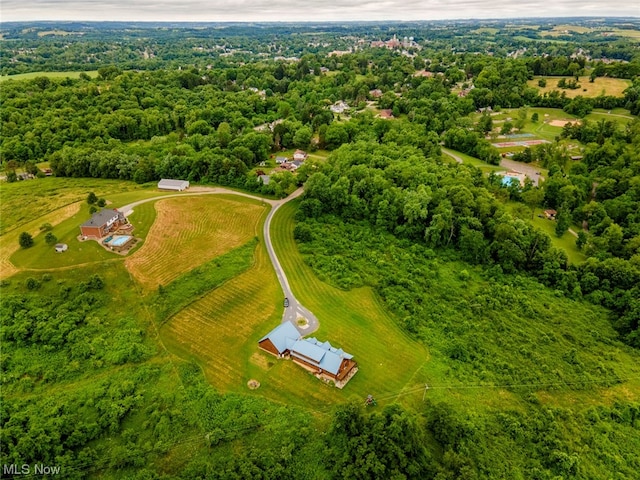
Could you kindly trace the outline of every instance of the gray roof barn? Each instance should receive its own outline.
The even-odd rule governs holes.
[[[161,179],[158,183],[158,188],[164,190],[172,190],[181,191],[187,189],[190,185],[189,181],[184,180],[166,179]]]

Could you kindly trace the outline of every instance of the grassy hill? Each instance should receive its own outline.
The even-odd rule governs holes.
[[[44,257],[20,252],[12,257],[17,264],[0,285],[3,356],[3,462],[52,462],[63,465],[65,478],[114,478],[165,475],[169,478],[199,478],[215,470],[222,476],[245,478],[247,472],[270,472],[289,478],[331,478],[329,454],[337,444],[332,428],[345,405],[358,409],[367,394],[373,394],[380,405],[364,415],[381,415],[394,405],[416,422],[405,428],[420,430],[428,457],[426,470],[453,478],[464,468],[479,478],[524,478],[534,470],[539,477],[630,478],[640,466],[634,453],[640,446],[638,403],[640,399],[640,353],[618,341],[603,309],[563,297],[529,279],[471,266],[451,255],[402,242],[361,225],[333,221],[311,222],[312,240],[301,244],[294,240],[296,201],[283,206],[272,222],[274,244],[295,294],[321,321],[317,335],[355,355],[361,369],[343,391],[329,387],[290,362],[279,361],[257,349],[257,340],[281,320],[282,297],[260,235],[265,209],[249,222],[226,222],[228,230],[250,226],[258,237],[201,263],[158,290],[146,290],[121,260],[96,257],[87,265],[47,266]],[[19,226],[28,230],[59,217],[54,233],[77,221],[86,185],[67,186],[61,179],[57,188],[67,196],[63,203],[53,194],[38,208],[43,214]],[[215,210],[251,207],[253,202],[207,195],[188,203],[218,216]],[[109,195],[116,206],[149,195],[132,184],[117,184],[121,192]],[[137,207],[143,237],[154,235],[155,210],[152,202]],[[16,244],[12,228],[0,238],[3,254]],[[13,198],[20,199],[31,185],[27,181],[12,189]],[[257,391],[246,387],[247,379],[260,380]]]

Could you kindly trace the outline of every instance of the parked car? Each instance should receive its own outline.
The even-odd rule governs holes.
[[[284,300],[284,306],[285,308],[289,306],[289,301],[287,297],[285,297]]]

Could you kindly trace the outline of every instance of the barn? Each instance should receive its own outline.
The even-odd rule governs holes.
[[[182,191],[190,187],[190,182],[185,180],[165,179],[161,179],[158,183],[158,189],[163,190],[167,190]]]

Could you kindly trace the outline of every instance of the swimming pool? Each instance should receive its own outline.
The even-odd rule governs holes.
[[[512,184],[515,185],[520,185],[520,179],[517,177],[505,175],[502,180],[502,185],[504,186],[508,186]]]
[[[103,240],[103,244],[106,244],[110,242],[113,238],[113,236],[109,236]]]
[[[111,246],[117,246],[115,247],[121,246],[127,243],[132,237],[130,236],[116,236],[110,243]]]

